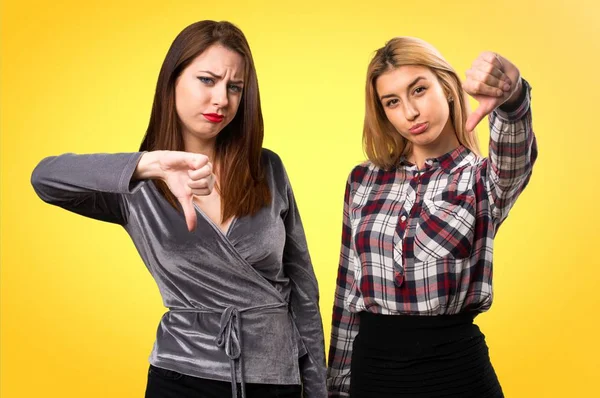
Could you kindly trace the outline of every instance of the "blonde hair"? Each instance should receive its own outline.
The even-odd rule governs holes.
[[[386,43],[385,47],[378,49],[368,67],[366,87],[366,107],[363,134],[363,141],[364,149],[370,161],[378,167],[388,170],[396,166],[403,154],[407,154],[410,150],[410,143],[400,134],[388,120],[382,105],[378,97],[375,85],[378,78],[387,71],[406,65],[417,65],[429,68],[438,79],[446,95],[452,99],[449,103],[450,118],[460,144],[466,147],[480,156],[478,139],[475,132],[467,133],[465,126],[469,112],[469,106],[458,75],[438,51],[430,44],[420,39],[409,37],[396,37]]]

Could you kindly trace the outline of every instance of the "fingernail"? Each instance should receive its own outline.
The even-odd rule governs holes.
[[[505,83],[503,87],[503,90],[506,91],[510,91],[510,85],[507,83]]]

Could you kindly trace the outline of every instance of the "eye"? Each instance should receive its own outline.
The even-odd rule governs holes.
[[[415,94],[419,94],[423,93],[426,89],[426,88],[422,86],[418,86],[420,87],[417,87],[414,91]]]
[[[199,76],[198,79],[204,84],[209,85],[214,83],[214,80],[212,78],[201,76]]]
[[[390,99],[384,104],[388,107],[393,107],[399,103],[398,99]]]
[[[240,93],[242,91],[242,87],[238,85],[230,85],[228,86],[229,90],[230,90],[235,93]]]

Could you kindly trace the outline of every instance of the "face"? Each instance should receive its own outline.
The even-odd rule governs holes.
[[[413,144],[413,150],[423,147],[434,147],[457,139],[449,115],[449,109],[448,98],[437,78],[429,68],[415,65],[406,65],[387,71],[376,80],[376,87],[377,95],[388,119],[398,132],[400,134]]]
[[[244,61],[241,55],[220,45],[213,45],[198,56],[183,70],[176,82],[175,90],[176,110],[182,126],[182,132],[186,147],[194,141],[211,141],[234,117],[238,109],[242,95],[244,80]]]

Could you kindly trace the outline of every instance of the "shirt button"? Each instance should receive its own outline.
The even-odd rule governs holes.
[[[406,216],[404,215],[402,216],[400,217],[402,218],[400,218],[403,223],[406,219]]]
[[[402,283],[403,285],[404,278],[402,274],[399,273],[401,272],[395,271],[394,274],[394,283],[396,286],[397,287],[401,287]]]

